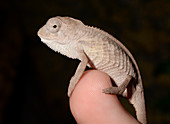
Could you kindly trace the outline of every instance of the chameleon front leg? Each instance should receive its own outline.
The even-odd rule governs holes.
[[[116,87],[111,87],[103,90],[104,93],[109,94],[122,95],[124,95],[123,93],[127,87],[129,83],[132,78],[132,76],[128,75],[127,76],[125,80],[124,80],[120,86]],[[126,96],[127,95],[125,95],[125,96]]]
[[[86,55],[82,50],[80,53],[80,57],[81,61],[77,68],[77,69],[73,77],[71,78],[70,83],[68,89],[68,96],[70,97],[71,94],[75,86],[76,85],[83,74],[87,65],[88,61],[88,59]]]

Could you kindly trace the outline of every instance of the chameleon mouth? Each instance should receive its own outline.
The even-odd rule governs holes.
[[[42,38],[40,38],[42,42],[46,43],[50,43],[52,41]]]
[[[42,42],[46,44],[51,44],[52,42],[52,44],[56,43],[56,41],[55,40],[51,40],[47,38],[40,36],[42,37],[39,36]],[[57,45],[58,44],[63,45],[65,44],[61,42],[57,42]]]
[[[48,39],[48,35],[47,37],[48,32],[45,30],[44,29],[44,25],[43,27],[39,29],[37,34],[40,38],[41,39]]]

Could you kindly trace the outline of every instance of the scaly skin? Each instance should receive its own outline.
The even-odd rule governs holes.
[[[129,101],[135,106],[137,118],[141,124],[146,124],[146,115],[144,95],[143,87],[140,73],[136,62],[132,55],[126,47],[119,41],[115,38],[109,34],[97,28],[91,27],[84,25],[81,21],[68,17],[62,17],[58,16],[48,20],[46,24],[38,31],[38,35],[44,43],[48,45],[51,49],[69,57],[75,59],[79,59],[81,61],[74,75],[70,81],[68,92],[68,96],[70,96],[76,84],[79,80],[83,73],[87,65],[92,68],[94,68],[104,72],[108,74],[117,86],[118,87],[111,87],[103,90],[104,93],[111,94],[121,95],[129,99]]]

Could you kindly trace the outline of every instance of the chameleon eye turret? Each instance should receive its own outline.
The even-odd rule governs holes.
[[[62,21],[57,18],[52,18],[48,20],[46,24],[46,27],[49,32],[54,33],[58,32],[61,27],[62,23],[60,22]]]

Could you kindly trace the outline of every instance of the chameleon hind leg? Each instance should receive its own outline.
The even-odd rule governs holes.
[[[104,93],[108,94],[121,95],[126,97],[126,93],[125,95],[124,92],[126,89],[128,85],[132,78],[132,76],[128,75],[127,76],[125,80],[124,80],[120,86],[116,87],[112,87],[104,89],[103,90]]]

